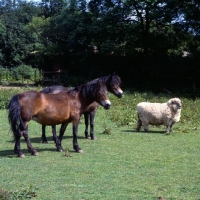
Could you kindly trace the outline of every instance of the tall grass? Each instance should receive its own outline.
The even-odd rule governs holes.
[[[105,110],[101,107],[98,109],[95,120],[95,134],[98,140],[92,141],[84,138],[84,128],[83,117],[80,121],[78,143],[83,150],[82,154],[74,153],[72,146],[72,128],[71,123],[68,127],[62,143],[63,148],[67,149],[71,157],[65,156],[65,152],[61,153],[56,151],[55,145],[53,141],[50,127],[48,127],[47,132],[49,143],[45,144],[41,143],[41,126],[32,120],[29,124],[29,134],[32,144],[39,151],[39,156],[35,157],[30,155],[27,150],[24,139],[21,140],[22,149],[26,156],[24,159],[17,158],[13,152],[14,145],[12,136],[7,119],[7,111],[4,109],[0,111],[0,187],[14,194],[18,194],[18,199],[20,199],[19,194],[23,197],[27,198],[27,192],[30,198],[41,199],[63,199],[84,200],[99,199],[118,200],[125,199],[149,199],[194,200],[200,199],[200,148],[199,144],[200,138],[200,130],[198,109],[200,111],[200,99],[193,100],[178,96],[183,102],[183,106],[181,120],[173,127],[175,132],[169,135],[165,135],[163,126],[156,127],[150,126],[150,133],[138,132],[135,131],[137,118],[136,111],[136,104],[142,101],[161,102],[165,102],[172,97],[161,94],[130,92],[126,91],[123,98],[119,99],[110,94],[109,96],[112,102],[112,106],[110,110]]]

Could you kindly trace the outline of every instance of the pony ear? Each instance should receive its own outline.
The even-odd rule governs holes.
[[[118,73],[114,72],[110,75],[112,76],[117,75],[117,74]]]

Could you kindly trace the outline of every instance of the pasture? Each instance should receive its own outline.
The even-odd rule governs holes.
[[[42,126],[31,120],[29,127],[29,135],[33,146],[38,152],[40,156],[31,156],[28,152],[23,138],[21,144],[21,146],[26,156],[25,158],[18,158],[13,152],[14,145],[13,138],[8,122],[6,109],[0,109],[0,187],[9,192],[14,192],[19,198],[26,198],[31,197],[35,199],[50,199],[54,200],[59,199],[85,200],[98,199],[118,200],[125,199],[140,199],[195,200],[200,199],[200,128],[199,117],[200,103],[200,99],[193,100],[178,96],[183,102],[182,112],[180,122],[174,125],[174,132],[169,135],[165,135],[163,126],[156,127],[150,126],[150,133],[138,132],[135,131],[137,121],[136,106],[140,101],[166,102],[171,96],[160,94],[154,94],[150,92],[144,93],[125,91],[124,97],[120,99],[111,94],[108,95],[112,103],[110,110],[106,110],[101,107],[98,110],[95,119],[95,127],[94,129],[97,140],[89,140],[84,138],[84,124],[82,116],[79,126],[78,137],[79,144],[84,153],[74,153],[72,142],[72,127],[70,123],[63,138],[62,145],[66,152],[57,152],[53,141],[50,127],[47,128],[47,134],[48,144],[41,143]]]

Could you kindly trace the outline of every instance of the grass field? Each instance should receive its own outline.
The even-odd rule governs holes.
[[[47,134],[49,142],[48,144],[41,143],[41,126],[32,120],[29,125],[29,134],[32,144],[39,151],[39,156],[32,156],[28,153],[24,140],[22,139],[22,148],[26,156],[24,159],[19,158],[14,155],[13,150],[14,146],[13,139],[7,119],[7,110],[0,110],[0,188],[4,188],[7,192],[14,192],[18,199],[31,197],[35,196],[34,199],[43,200],[47,199],[58,200],[72,199],[73,200],[89,200],[98,199],[117,200],[128,199],[149,200],[153,199],[182,200],[196,200],[200,199],[200,129],[199,119],[200,100],[193,100],[182,97],[183,105],[181,121],[174,126],[174,132],[167,136],[164,132],[164,127],[150,127],[150,133],[138,132],[135,131],[137,118],[135,108],[138,102],[147,100],[151,101],[164,102],[170,98],[164,95],[155,95],[151,93],[137,93],[127,92],[122,99],[118,99],[112,95],[109,96],[113,104],[110,110],[104,110],[102,107],[98,109],[95,121],[95,135],[98,139],[94,141],[84,139],[84,125],[82,117],[79,127],[79,136],[78,141],[80,146],[83,150],[82,154],[74,153],[72,146],[72,126],[69,124],[62,143],[63,148],[68,150],[69,157],[65,156],[65,152],[57,152],[52,137],[50,127],[48,127]]]

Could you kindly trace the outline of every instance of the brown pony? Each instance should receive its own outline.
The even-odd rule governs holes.
[[[32,146],[30,140],[28,136],[28,121],[33,120],[44,125],[54,125],[61,124],[64,126],[72,121],[73,127],[73,147],[76,152],[82,152],[81,148],[79,147],[77,139],[78,131],[78,124],[81,116],[85,111],[88,106],[95,101],[97,102],[106,109],[110,109],[111,103],[107,96],[107,88],[105,83],[100,81],[96,81],[98,82],[82,85],[75,88],[69,91],[64,91],[57,94],[44,94],[39,92],[33,91],[29,91],[22,93],[14,95],[10,100],[8,108],[8,118],[15,140],[14,152],[20,157],[24,157],[25,156],[21,150],[20,145],[20,139],[22,135],[24,136],[27,146],[29,152],[33,155],[38,155],[38,153]],[[59,138],[56,142],[57,150],[62,149]]]
[[[83,114],[84,114],[85,126],[85,137],[89,139],[94,140],[96,139],[94,135],[94,118],[99,105],[97,102],[93,102],[92,104],[88,106]],[[107,76],[101,77],[92,81],[88,82],[89,83],[94,83],[98,81],[100,81],[105,82],[109,92],[113,93],[115,95],[119,98],[121,98],[123,94],[123,92],[120,87],[121,83],[121,80],[119,76],[114,73],[112,74]],[[57,85],[56,85],[54,86],[47,87],[40,91],[42,93],[49,93],[56,94],[63,91],[67,91],[71,89],[69,88]],[[45,132],[45,125],[42,125],[42,141],[43,143],[47,143],[47,140]],[[53,139],[55,142],[57,137],[56,132],[56,126],[52,126]],[[61,129],[60,139],[62,140],[63,135],[66,128],[65,126],[62,126]],[[88,130],[88,124],[90,120],[90,135],[89,137]]]

